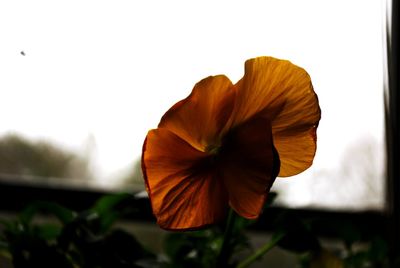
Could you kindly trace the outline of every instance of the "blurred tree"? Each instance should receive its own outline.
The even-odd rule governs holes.
[[[128,167],[126,174],[125,172],[121,180],[123,184],[126,184],[133,185],[139,189],[144,190],[144,180],[141,167],[141,160],[139,159],[135,161]]]
[[[19,175],[29,175],[45,177],[63,178],[86,179],[92,178],[92,174],[89,170],[88,159],[84,157],[60,147],[54,145],[47,141],[40,141],[34,142],[15,134],[9,134],[0,138],[0,173]]]

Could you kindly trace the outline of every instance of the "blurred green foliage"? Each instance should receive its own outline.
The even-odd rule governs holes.
[[[37,202],[31,204],[21,211],[16,219],[0,221],[2,228],[0,235],[0,254],[10,258],[15,268],[38,267],[99,268],[138,267],[160,267],[164,268],[181,267],[215,267],[224,239],[228,239],[228,244],[230,248],[227,267],[244,267],[260,259],[270,250],[253,249],[246,229],[256,222],[235,216],[230,238],[224,237],[224,224],[213,226],[204,230],[188,232],[170,232],[164,239],[163,252],[152,253],[147,249],[130,233],[123,229],[114,226],[119,219],[137,211],[132,205],[135,198],[129,194],[115,194],[102,197],[90,208],[79,213],[53,203]],[[329,224],[318,220],[304,221],[294,211],[284,211],[274,220],[272,237],[268,244],[298,255],[298,267],[307,268],[351,268],[388,267],[388,245],[382,237],[371,236],[356,229],[351,223],[340,220]],[[314,230],[321,228],[321,224],[335,232],[338,240],[342,242],[342,247],[332,248],[325,246],[315,234]],[[56,221],[39,222],[35,220],[38,215],[52,216]],[[267,207],[271,205],[277,194],[272,193],[266,205]],[[244,253],[246,262],[240,258]],[[255,252],[261,253],[252,258]]]
[[[38,267],[72,267],[116,267],[141,267],[136,262],[154,259],[154,255],[142,247],[134,236],[121,229],[111,227],[116,219],[129,212],[132,208],[122,206],[126,200],[133,197],[127,194],[104,196],[91,208],[80,213],[75,212],[56,204],[44,202],[37,202],[30,205],[20,213],[18,219],[1,222],[4,229],[0,237],[3,252],[9,253],[15,268]],[[39,224],[32,219],[40,213],[45,213],[56,218],[59,222],[45,223]]]

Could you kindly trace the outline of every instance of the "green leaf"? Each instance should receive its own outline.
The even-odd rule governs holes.
[[[250,220],[245,218],[238,215],[236,215],[235,220],[233,226],[233,234],[237,234],[243,231],[244,231],[244,229],[253,224],[257,221],[255,220]]]
[[[190,267],[194,268],[199,267],[214,267],[216,258],[220,251],[222,244],[222,233],[216,228],[210,228],[205,230],[199,231],[180,233],[169,233],[164,240],[163,248],[169,260],[168,267]]]
[[[110,229],[110,228],[118,218],[120,218],[129,207],[127,205],[129,200],[132,200],[133,195],[125,193],[120,193],[122,194],[117,194],[107,195],[99,199],[95,204],[89,211],[96,213],[98,220],[98,233],[104,233]]]
[[[37,201],[29,205],[20,213],[19,218],[22,223],[27,224],[29,225],[31,221],[36,214],[40,212],[44,212],[49,213],[55,216],[64,224],[66,224],[70,222],[75,218],[76,214],[75,212],[71,210],[57,204],[49,202],[41,201]]]
[[[51,240],[55,239],[61,234],[62,228],[61,226],[54,224],[43,224],[35,226],[34,227],[34,233],[39,237],[42,239],[47,240]]]
[[[103,214],[101,218],[100,216],[99,232],[101,233],[104,233],[108,231],[115,222],[120,216],[120,213],[116,212],[108,212],[110,213]]]
[[[188,238],[188,236],[184,233],[169,233],[164,240],[164,251],[171,260],[175,260],[176,259],[180,257],[178,256],[184,256],[190,252],[193,248],[193,244],[192,243]]]
[[[114,208],[122,203],[122,202],[133,198],[133,194],[123,193],[119,193],[121,194],[117,194],[107,195],[99,199],[92,208],[91,210],[95,211],[100,214],[107,213],[114,210]]]

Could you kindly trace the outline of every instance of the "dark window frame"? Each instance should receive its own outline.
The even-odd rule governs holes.
[[[122,191],[113,191],[90,186],[74,187],[52,187],[44,183],[21,183],[17,184],[12,182],[9,177],[0,174],[0,211],[15,212],[20,211],[29,204],[35,201],[43,201],[54,202],[76,211],[81,211],[89,208],[94,204],[96,200],[105,195]],[[387,235],[382,231],[386,229],[388,219],[385,212],[373,211],[361,211],[355,212],[315,209],[291,209],[275,206],[265,210],[257,221],[251,228],[255,230],[264,231],[272,230],[273,219],[276,219],[283,211],[295,214],[305,220],[310,219],[317,219],[325,222],[329,222],[335,219],[340,219],[350,222],[357,228],[364,230],[368,229],[368,233],[379,235]],[[156,222],[155,218],[152,213],[151,207],[148,198],[132,198],[132,202],[131,206],[135,208],[135,213],[131,214],[127,220],[133,220],[145,222]],[[335,234],[330,232],[328,229],[321,228],[316,230],[317,234],[326,237],[335,237]],[[134,190],[130,191],[127,193],[134,194]],[[364,224],[368,221],[368,225]]]
[[[385,102],[386,124],[387,158],[387,220],[388,239],[389,239],[392,257],[393,261],[397,255],[400,255],[400,134],[399,130],[400,124],[400,96],[399,77],[400,77],[399,68],[399,1],[392,0],[391,21],[387,20],[387,38],[386,42],[387,60],[387,77]],[[391,30],[389,33],[389,25],[391,25]],[[393,268],[396,264],[392,263]]]

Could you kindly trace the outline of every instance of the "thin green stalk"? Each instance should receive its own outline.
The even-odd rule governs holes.
[[[243,268],[247,267],[265,254],[271,249],[285,236],[285,232],[281,231],[281,232],[276,233],[272,236],[271,240],[262,247],[260,248],[255,252],[237,265],[236,268]]]
[[[229,258],[231,253],[231,238],[234,224],[235,220],[235,212],[231,209],[230,209],[227,221],[225,228],[223,240],[220,252],[217,261],[217,266],[215,267],[227,267],[228,265]]]

